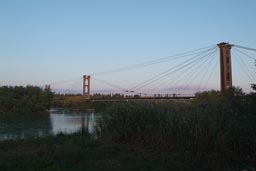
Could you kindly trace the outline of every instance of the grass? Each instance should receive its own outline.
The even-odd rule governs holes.
[[[34,139],[0,142],[0,170],[3,171],[40,171],[65,171],[74,170],[78,171],[82,170],[91,171],[113,171],[120,170],[124,171],[161,170],[197,170],[221,170],[224,168],[228,170],[239,170],[230,165],[226,166],[220,165],[218,159],[215,157],[205,159],[201,159],[188,152],[187,153],[183,153],[171,150],[168,146],[160,146],[145,144],[147,145],[130,143],[123,144],[117,143],[107,143],[101,140],[90,140],[85,136],[81,134],[75,134],[71,135],[59,135],[55,137],[51,137]]]

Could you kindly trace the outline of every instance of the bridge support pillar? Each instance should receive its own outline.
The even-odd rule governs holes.
[[[90,76],[84,75],[83,78],[83,96],[88,99],[90,98]]]
[[[221,93],[223,94],[225,90],[231,87],[232,87],[232,77],[231,60],[231,51],[232,45],[231,45],[228,43],[222,42],[218,44],[220,51],[220,77],[221,89]]]

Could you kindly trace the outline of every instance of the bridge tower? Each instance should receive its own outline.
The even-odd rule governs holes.
[[[90,98],[90,76],[84,75],[83,78],[83,96],[88,99]]]
[[[231,51],[232,45],[231,45],[228,43],[222,42],[218,44],[218,45],[220,52],[220,75],[221,91],[222,95],[224,93],[225,89],[232,87],[232,76],[231,59]]]

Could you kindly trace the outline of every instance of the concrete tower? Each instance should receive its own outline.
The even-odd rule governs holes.
[[[90,76],[84,75],[83,78],[83,96],[87,98],[88,100],[90,97]]]
[[[231,59],[231,51],[232,45],[231,45],[228,43],[222,42],[218,44],[220,51],[220,74],[221,90],[222,95],[226,89],[232,87],[232,76]]]

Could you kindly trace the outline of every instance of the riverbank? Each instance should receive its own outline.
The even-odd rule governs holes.
[[[95,140],[90,140],[89,135],[85,133],[75,133],[77,134],[67,135],[60,134],[55,137],[53,136],[42,138],[22,140],[0,142],[0,166],[1,170],[10,171],[33,171],[37,170],[58,171],[71,171],[75,170],[78,171],[82,170],[91,171],[115,171],[120,170],[125,171],[158,170],[156,171],[173,170],[177,171],[186,170],[197,171],[201,170],[214,171],[218,170],[219,171],[240,171],[249,167],[235,162],[216,153],[210,153],[205,156],[201,156],[197,154],[185,150],[181,151],[163,145],[157,144],[122,143],[110,143],[101,139]]]

